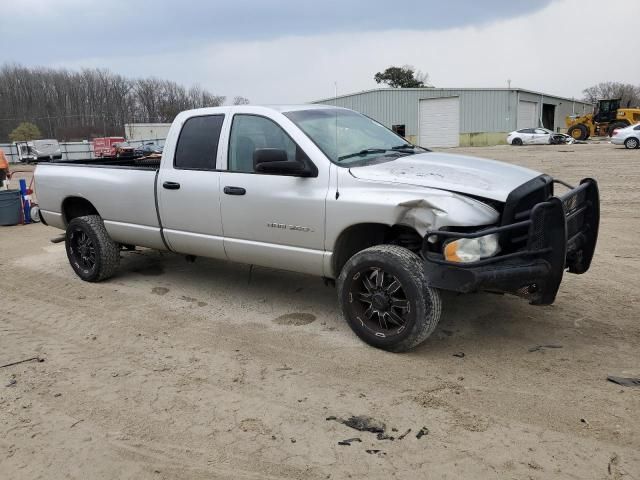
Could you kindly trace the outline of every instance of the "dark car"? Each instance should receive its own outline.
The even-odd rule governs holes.
[[[135,156],[135,147],[127,142],[121,142],[114,145],[114,152],[116,158],[127,157],[131,157]]]
[[[134,153],[137,157],[138,156],[161,155],[163,151],[163,146],[158,144],[154,142],[147,142],[135,148]]]

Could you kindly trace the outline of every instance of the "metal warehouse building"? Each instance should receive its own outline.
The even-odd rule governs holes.
[[[565,117],[574,114],[582,114],[592,110],[592,105],[570,99],[522,89],[492,88],[473,89],[469,88],[452,89],[438,88],[386,88],[359,92],[313,102],[344,107],[358,111],[380,122],[416,144],[429,147],[480,146],[505,143],[507,133],[517,129],[543,126],[556,132],[565,129]]]

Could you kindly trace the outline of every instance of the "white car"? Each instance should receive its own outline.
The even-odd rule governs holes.
[[[545,128],[525,128],[509,133],[507,137],[507,143],[511,145],[518,146],[526,144],[560,144],[567,143],[566,135],[554,132]]]
[[[638,124],[615,130],[611,138],[611,143],[618,145],[624,145],[628,149],[635,149],[640,147],[640,123]]]

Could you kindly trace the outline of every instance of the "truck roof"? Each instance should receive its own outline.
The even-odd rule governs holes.
[[[205,113],[210,114],[218,112],[223,113],[245,112],[249,110],[261,109],[277,111],[277,112],[284,113],[293,111],[308,110],[333,109],[343,109],[343,108],[330,105],[314,104],[294,104],[292,105],[244,105],[232,106],[210,107],[194,109],[185,111],[189,116],[199,113]]]

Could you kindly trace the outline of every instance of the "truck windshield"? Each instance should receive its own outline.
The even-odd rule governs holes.
[[[294,111],[283,113],[294,123],[315,143],[332,162],[345,166],[350,166],[395,159],[399,157],[427,151],[427,150],[410,144],[404,139],[382,125],[367,117],[351,110],[327,108]]]

